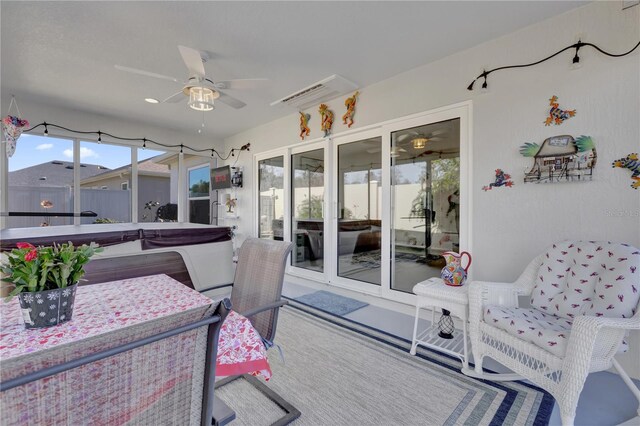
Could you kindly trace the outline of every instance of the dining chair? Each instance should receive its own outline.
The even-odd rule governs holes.
[[[239,250],[238,259],[231,296],[231,302],[233,310],[248,318],[261,337],[267,349],[274,345],[279,308],[285,305],[289,302],[282,299],[282,290],[287,259],[293,247],[293,243],[287,242],[254,238],[245,240]],[[248,374],[240,376],[232,376],[216,382],[216,388],[221,387],[241,377],[278,405],[287,414],[272,424],[280,426],[288,424],[300,416],[300,411],[271,389],[263,382]]]

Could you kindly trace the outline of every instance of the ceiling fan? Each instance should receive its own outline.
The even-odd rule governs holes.
[[[183,46],[177,46],[185,64],[189,71],[189,75],[186,81],[182,82],[176,78],[156,73],[118,65],[114,65],[117,70],[170,81],[183,85],[181,90],[161,101],[161,103],[177,103],[188,97],[188,104],[190,108],[199,111],[210,111],[214,109],[214,100],[217,100],[236,109],[243,108],[247,104],[227,94],[222,90],[249,89],[258,87],[268,79],[241,79],[220,81],[216,82],[206,76],[203,64],[211,58],[209,53]]]
[[[398,142],[402,142],[410,138],[412,144],[414,149],[423,149],[428,142],[441,140],[443,139],[437,136],[447,134],[447,130],[436,130],[426,134],[422,132],[411,131],[401,135],[397,139]]]

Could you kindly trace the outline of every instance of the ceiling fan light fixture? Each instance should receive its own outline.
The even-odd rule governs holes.
[[[417,150],[418,149],[423,149],[426,145],[426,144],[429,140],[428,138],[424,137],[417,137],[413,139],[412,140],[413,148]]]
[[[206,87],[200,86],[195,86],[190,88],[189,89],[189,101],[188,103],[189,107],[197,111],[210,111],[214,109],[214,100],[216,96],[214,94],[215,92],[211,89]]]

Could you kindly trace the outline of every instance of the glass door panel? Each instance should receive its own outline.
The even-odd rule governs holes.
[[[414,284],[432,277],[439,277],[441,269],[446,265],[442,253],[450,250],[459,251],[460,213],[460,118],[449,120],[397,131],[391,133],[391,185],[392,199],[391,258],[392,262],[391,277],[391,289],[411,293]]]
[[[295,154],[291,155],[292,217],[292,240],[294,244],[291,260],[293,266],[319,272],[324,272],[324,202],[325,192],[324,183],[325,179],[324,172],[324,148]]]
[[[337,149],[338,158],[337,247],[337,272],[338,276],[381,286],[381,217],[382,211],[381,198],[382,194],[381,179],[382,137],[375,137],[368,139],[339,145]]]
[[[284,220],[284,156],[278,156],[263,160],[258,162],[259,195],[258,202],[259,221],[258,225],[259,237],[265,239],[283,240]]]

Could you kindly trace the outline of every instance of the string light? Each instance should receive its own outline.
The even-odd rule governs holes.
[[[591,47],[603,54],[610,57],[621,57],[629,55],[637,49],[640,45],[640,41],[632,48],[628,51],[620,54],[614,54],[604,50],[592,43],[586,43],[579,40],[578,42],[566,47],[551,55],[538,61],[526,64],[523,64],[504,66],[493,69],[487,71],[485,70],[468,85],[467,90],[472,91],[474,87],[474,83],[480,78],[484,78],[484,81],[482,85],[482,89],[486,90],[488,89],[487,78],[488,75],[496,71],[517,68],[524,68],[534,66],[547,61],[564,52],[571,49],[575,49],[575,54],[572,60],[572,65],[575,69],[580,66],[580,58],[578,54],[579,50],[584,47]]]
[[[151,143],[160,147],[167,148],[179,148],[182,154],[185,148],[195,153],[199,153],[211,151],[212,156],[215,154],[223,161],[235,156],[235,151],[250,151],[250,142],[244,145],[239,149],[233,147],[226,156],[221,155],[217,150],[209,148],[202,148],[204,149],[195,148],[182,144],[165,144],[146,138],[130,138],[117,136],[110,133],[99,131],[81,131],[50,123],[42,122],[27,129],[23,132],[28,133],[44,126],[43,136],[49,136],[48,127],[56,128],[66,132],[84,135],[97,135],[97,139],[99,143],[102,141],[102,134],[113,139],[130,142],[142,142],[142,148],[147,149],[147,143]]]

